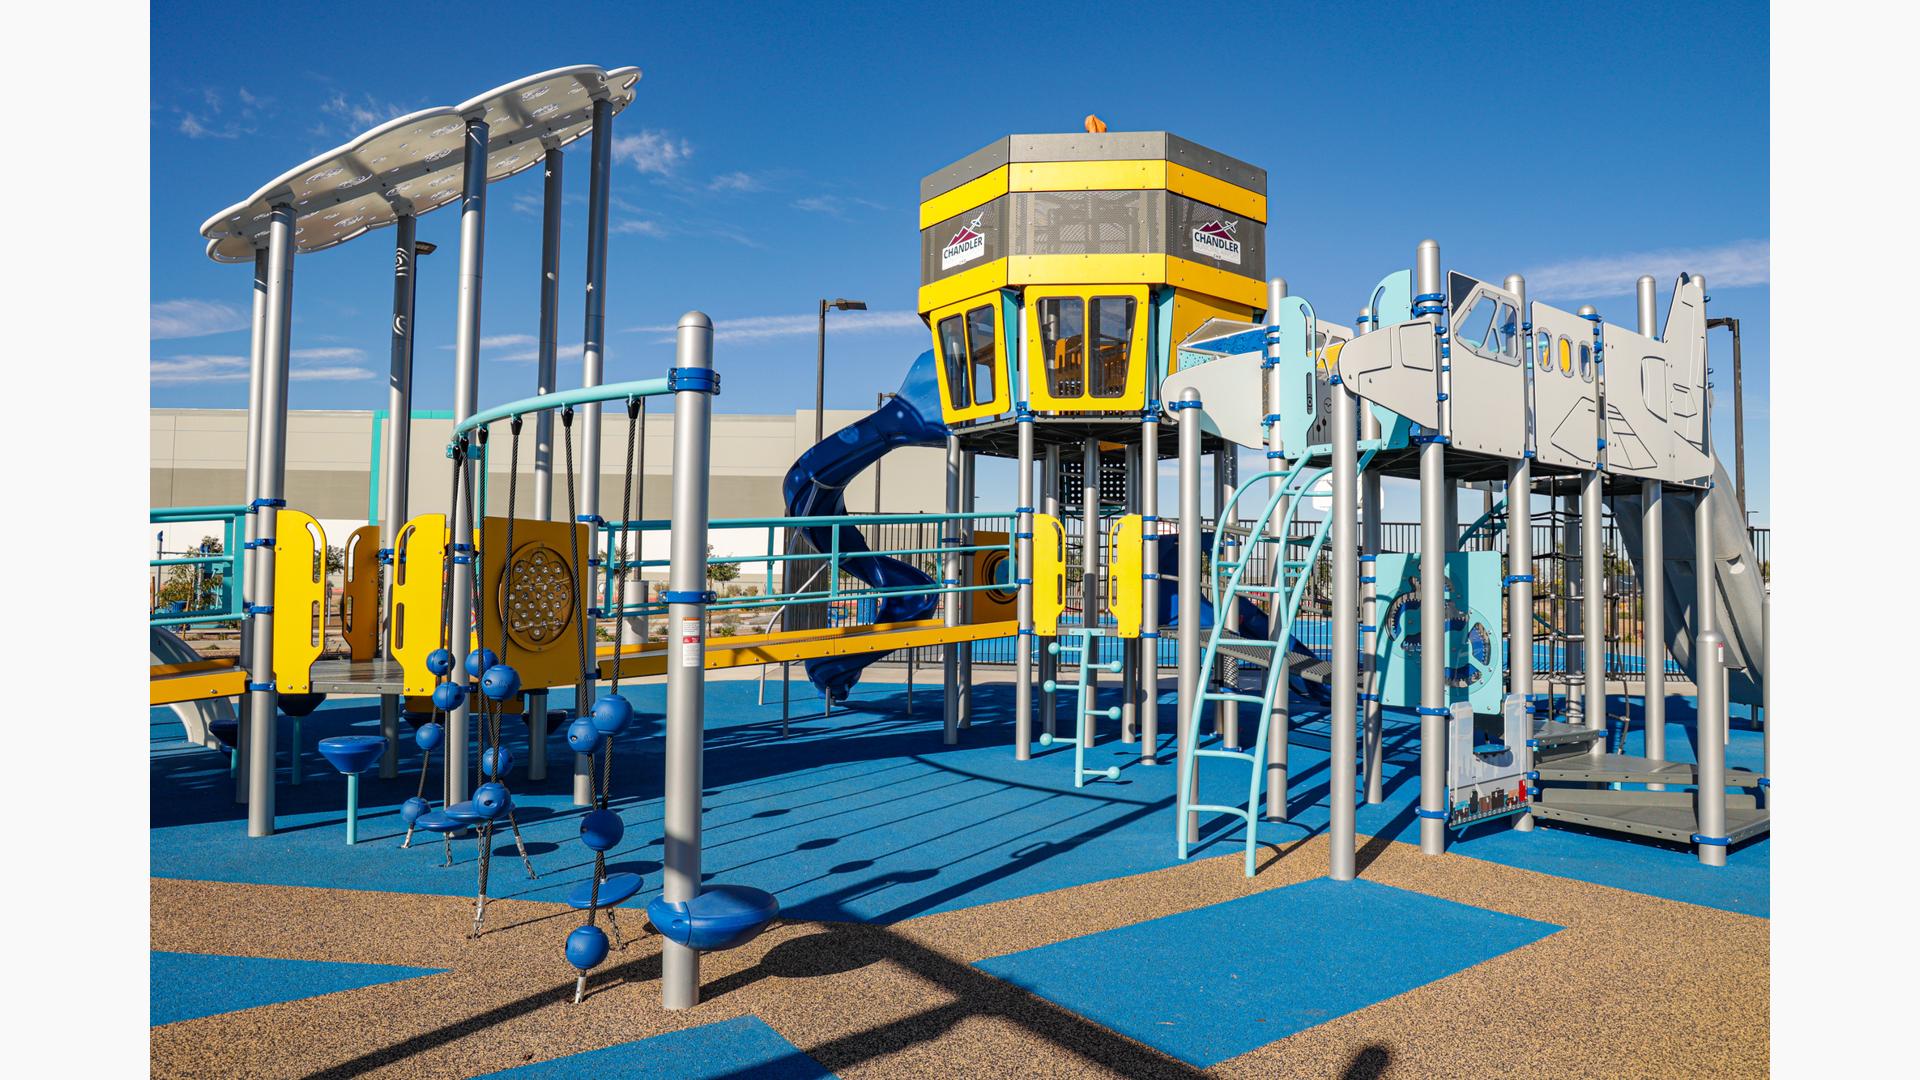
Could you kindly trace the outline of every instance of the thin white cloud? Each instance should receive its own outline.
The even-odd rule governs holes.
[[[1710,288],[1764,285],[1769,281],[1770,252],[1768,240],[1743,240],[1711,248],[1678,249],[1577,259],[1525,271],[1529,293],[1542,298],[1599,298],[1633,294],[1637,277],[1652,273],[1665,289],[1682,272],[1704,276]]]
[[[222,302],[192,299],[153,302],[150,306],[150,339],[187,338],[247,329],[250,323],[249,317],[232,305]]]
[[[611,231],[617,234],[634,234],[659,238],[668,235],[668,230],[656,221],[640,219],[626,219],[611,225]]]
[[[735,171],[716,176],[708,183],[708,189],[713,191],[736,192],[751,192],[761,190],[763,185],[759,179],[743,171]]]
[[[321,113],[346,122],[359,129],[366,129],[411,111],[399,103],[379,101],[370,94],[363,93],[358,100],[348,98],[343,92],[336,90],[321,105]]]
[[[228,354],[188,354],[168,357],[155,357],[150,360],[150,380],[157,384],[179,384],[245,382],[250,378],[251,363],[248,357]],[[365,350],[353,347],[319,347],[291,350],[290,378],[295,381],[349,381],[374,378],[375,372],[358,364],[365,358]]]
[[[322,368],[295,369],[290,373],[293,381],[355,381],[373,378],[375,373],[369,369],[349,366],[331,366]]]
[[[527,337],[526,342],[530,347],[522,348],[509,352],[484,355],[483,359],[490,361],[516,363],[537,361],[539,354],[538,348],[532,337]],[[556,344],[556,358],[558,362],[579,362],[582,358],[584,347],[583,343]]]
[[[818,313],[795,315],[767,315],[715,320],[715,340],[719,342],[750,342],[817,334]],[[916,312],[900,310],[835,312],[831,317],[833,334],[887,331],[924,330],[925,326]],[[628,328],[627,332],[661,335],[660,340],[672,340],[676,327],[663,325],[644,325]]]
[[[150,380],[156,384],[246,381],[249,376],[249,359],[242,356],[210,355],[184,355],[161,359],[157,357],[150,362]]]
[[[652,129],[644,129],[636,134],[616,136],[613,145],[613,153],[615,162],[631,162],[639,172],[666,175],[673,173],[694,152],[689,142],[665,132]]]
[[[337,361],[359,361],[365,358],[365,350],[357,347],[334,346],[336,347],[311,347],[290,350],[290,358],[295,361],[305,362],[330,360]]]
[[[795,209],[812,213],[822,213],[837,217],[845,217],[849,209],[860,208],[877,210],[885,208],[883,204],[862,197],[824,194],[796,199],[791,205]]]

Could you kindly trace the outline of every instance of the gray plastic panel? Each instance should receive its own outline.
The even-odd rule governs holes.
[[[1705,293],[1697,278],[1677,281],[1664,332],[1672,363],[1669,373],[1671,384],[1668,402],[1671,426],[1672,478],[1685,482],[1700,482],[1710,473],[1711,448],[1706,415],[1708,368],[1706,337]]]
[[[1552,789],[1545,789],[1532,811],[1536,819],[1565,822],[1610,831],[1647,836],[1688,844],[1698,827],[1691,793]],[[1729,795],[1727,801],[1726,820],[1729,839],[1736,843],[1768,831],[1770,823],[1769,810],[1754,807],[1751,797]]]
[[[1202,173],[1265,195],[1267,175],[1264,169],[1166,132],[1108,132],[1104,133],[1063,133],[1012,135],[996,141],[923,178],[920,184],[920,201],[926,201],[1010,163],[1033,162],[1167,159]]]
[[[1666,412],[1674,363],[1665,344],[1612,324],[1603,327],[1604,357],[1604,400],[1606,415],[1605,469],[1610,474],[1662,479],[1680,479],[1673,475],[1672,431]]]
[[[1582,317],[1536,302],[1531,305],[1533,330],[1537,342],[1543,334],[1547,337],[1546,359],[1541,361],[1536,351],[1534,386],[1536,459],[1544,463],[1576,469],[1592,469],[1596,466],[1598,447],[1597,402],[1598,374],[1582,378],[1579,356],[1582,344],[1592,345],[1593,325]],[[1559,342],[1564,339],[1570,344],[1571,363],[1562,364]]]
[[[1166,251],[1167,192],[1158,190],[1101,190],[1056,192],[1013,192],[1009,222],[1011,233],[1010,253],[1017,255],[1158,253]]]
[[[1449,275],[1449,295],[1457,298],[1448,325],[1460,329],[1461,318],[1488,296],[1501,306],[1500,313],[1512,312],[1513,356],[1497,343],[1492,347],[1477,346],[1456,338],[1450,348],[1451,385],[1448,393],[1451,410],[1449,440],[1453,447],[1516,460],[1523,459],[1528,448],[1527,413],[1527,374],[1524,355],[1517,347],[1520,297],[1501,288],[1457,273]]]
[[[1439,429],[1439,346],[1432,317],[1391,325],[1356,338],[1343,347],[1337,361],[1342,380],[1363,398],[1383,406],[1428,429]]]
[[[1265,225],[1253,219],[1229,214],[1213,206],[1169,192],[1167,198],[1166,253],[1217,269],[1264,281],[1266,264]],[[1231,239],[1231,244],[1199,246],[1194,243],[1195,233],[1202,229],[1217,237],[1223,230]]]
[[[984,205],[941,221],[921,233],[921,284],[928,284],[967,270],[988,264],[1009,254],[1009,197],[1001,196]],[[950,249],[957,249],[974,235],[980,238],[979,246],[957,251],[951,258],[944,254]]]

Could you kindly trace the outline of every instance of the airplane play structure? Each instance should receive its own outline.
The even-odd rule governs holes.
[[[529,777],[544,779],[549,732],[565,727],[594,873],[570,898],[585,917],[565,949],[583,979],[608,953],[598,919],[643,888],[638,874],[607,874],[604,855],[624,828],[608,804],[614,738],[636,721],[619,682],[666,675],[665,874],[648,916],[667,940],[662,989],[669,1008],[697,1002],[699,953],[749,941],[779,911],[766,892],[700,882],[700,796],[705,671],[799,661],[829,701],[848,694],[868,664],[901,648],[943,647],[943,742],[957,744],[972,718],[972,644],[1016,637],[1014,756],[1070,738],[1076,787],[1112,778],[1083,764],[1104,723],[1158,765],[1160,637],[1178,637],[1175,845],[1184,858],[1205,814],[1242,818],[1249,875],[1257,820],[1287,817],[1288,733],[1298,690],[1330,695],[1332,877],[1353,877],[1355,804],[1381,801],[1382,709],[1411,710],[1419,719],[1421,849],[1441,853],[1449,831],[1500,818],[1558,821],[1693,844],[1703,864],[1723,865],[1730,845],[1767,830],[1766,778],[1725,767],[1728,700],[1763,704],[1765,583],[1709,439],[1705,282],[1682,274],[1662,321],[1651,278],[1641,279],[1634,328],[1531,301],[1520,276],[1491,281],[1445,269],[1431,240],[1370,292],[1353,327],[1326,320],[1267,271],[1265,170],[1163,132],[1019,135],[999,139],[922,181],[920,309],[933,339],[887,404],[803,454],[785,478],[783,517],[708,520],[710,410],[722,387],[704,314],[679,321],[675,365],[659,378],[603,382],[612,122],[634,98],[638,70],[574,67],[531,76],[460,104],[400,117],[284,174],[203,226],[212,259],[254,266],[254,328],[246,490],[239,504],[155,510],[156,522],[218,522],[230,539],[223,553],[190,557],[222,573],[213,607],[154,614],[151,702],[175,707],[192,740],[229,750],[251,837],[275,831],[276,714],[305,715],[327,694],[378,695],[382,735],[320,749],[342,772],[396,774],[402,716],[442,778],[402,809],[408,825],[452,838],[514,825],[503,717],[525,718]],[[408,424],[390,425],[380,518],[349,537],[342,603],[331,610],[320,523],[284,502],[293,259],[394,226],[391,417],[410,416],[418,215],[458,201],[460,234],[450,509],[409,516]],[[479,408],[480,276],[489,184],[539,165],[546,179],[536,394]],[[1645,757],[1609,749],[1601,527],[1609,498],[1645,584]],[[561,391],[554,377],[563,147],[591,136],[583,386]],[[633,419],[658,395],[674,402],[672,509],[666,520],[635,516],[632,435],[617,509],[601,494],[601,407],[610,403]],[[897,446],[945,447],[945,513],[848,514],[842,491],[854,477]],[[1013,534],[980,533],[973,487],[979,454],[1018,461]],[[1666,654],[1699,690],[1697,764],[1666,760]],[[1380,478],[1418,478],[1422,506],[1418,551],[1382,549]],[[1565,696],[1536,679],[1536,586],[1550,581],[1579,625],[1547,624],[1546,643],[1581,679]],[[1578,516],[1577,554],[1544,561],[1531,550],[1535,500],[1564,500]],[[711,562],[779,563],[765,596],[720,598],[708,589]],[[169,627],[240,621],[238,661],[201,660]],[[758,528],[783,539],[764,556],[709,557],[708,530]],[[1461,483],[1504,487],[1502,507],[1462,530],[1457,511]],[[936,526],[938,547],[873,548],[874,525]],[[709,637],[710,613],[762,611],[757,633]],[[1202,773],[1246,782],[1245,801],[1201,802]],[[1178,506],[1163,515],[1156,479],[1163,458],[1178,461]],[[532,496],[518,488],[525,420],[532,419]],[[863,625],[806,617],[870,600]],[[657,598],[628,586],[647,567],[668,572]],[[670,558],[641,558],[647,532],[667,533]],[[546,696],[573,687],[579,709],[549,715]],[[1328,610],[1307,611],[1315,577],[1332,582]],[[1240,449],[1264,453],[1265,470],[1239,478]],[[1211,456],[1212,515],[1202,518],[1203,461]],[[330,625],[346,641],[346,657],[323,656]],[[1304,644],[1309,626],[1331,644],[1325,657]],[[556,440],[566,505],[555,517]],[[664,640],[646,640],[646,619],[665,617]],[[487,903],[484,853],[475,928]]]

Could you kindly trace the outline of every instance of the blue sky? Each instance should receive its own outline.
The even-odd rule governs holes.
[[[248,270],[206,260],[198,225],[282,171],[395,114],[459,101],[526,74],[569,63],[640,66],[638,100],[619,120],[608,297],[609,378],[655,375],[671,358],[668,327],[690,307],[716,318],[724,411],[777,412],[811,405],[814,305],[821,296],[865,299],[874,310],[831,317],[828,406],[869,407],[928,343],[914,316],[919,177],[1009,132],[1075,131],[1090,111],[1118,130],[1170,130],[1269,169],[1269,268],[1323,311],[1348,312],[1427,235],[1440,240],[1447,266],[1487,279],[1525,272],[1536,297],[1564,308],[1591,301],[1610,321],[1633,322],[1632,280],[1651,271],[1666,290],[1680,268],[1706,273],[1714,313],[1743,319],[1750,505],[1767,521],[1769,145],[1768,13],[1764,5],[1224,5],[1176,10],[1164,4],[967,5],[943,16],[891,5],[558,5],[545,8],[421,5],[410,20],[415,39],[354,32],[316,54],[311,34],[235,15],[232,4],[156,8],[152,38],[152,404],[233,408],[244,403]],[[293,408],[384,407],[390,256],[381,236],[298,261]],[[536,170],[490,189],[481,401],[532,392],[540,181]],[[425,261],[418,308],[417,407],[450,407],[455,215],[447,209],[421,219],[420,236],[444,247]],[[587,155],[584,141],[568,154],[568,229],[562,254],[561,381],[578,380]],[[1715,332],[1716,426],[1723,457],[1732,458],[1731,373],[1724,334]],[[392,5],[336,4],[332,27],[387,25]]]

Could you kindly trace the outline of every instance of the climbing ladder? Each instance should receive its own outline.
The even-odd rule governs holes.
[[[1216,531],[1212,567],[1215,616],[1200,667],[1202,674],[1212,671],[1220,648],[1272,649],[1274,656],[1264,667],[1264,681],[1260,695],[1241,693],[1237,687],[1203,690],[1190,706],[1184,734],[1194,760],[1179,776],[1176,827],[1179,855],[1183,860],[1190,855],[1187,824],[1191,812],[1229,813],[1245,821],[1245,873],[1252,878],[1255,868],[1256,832],[1262,784],[1266,773],[1266,747],[1271,725],[1267,722],[1279,693],[1284,692],[1291,669],[1284,656],[1314,568],[1329,535],[1332,516],[1322,517],[1302,558],[1286,558],[1287,546],[1281,543],[1303,506],[1311,487],[1331,473],[1330,446],[1312,446],[1290,470],[1262,472],[1239,485],[1221,518],[1226,521],[1242,496],[1256,485],[1276,477],[1282,479],[1249,529],[1249,541],[1238,560],[1223,560],[1225,530]],[[1254,746],[1250,751],[1199,747],[1207,703],[1230,701],[1255,705],[1260,719]],[[1250,771],[1246,806],[1194,803],[1200,764],[1205,758],[1242,762]],[[1245,595],[1272,597],[1269,639],[1243,638],[1228,630],[1221,615]],[[1257,544],[1280,544],[1271,583],[1256,583],[1244,580]],[[1361,442],[1357,470],[1365,470],[1378,447],[1374,441]],[[1278,529],[1267,528],[1282,499],[1288,500],[1288,509]]]
[[[1075,690],[1075,726],[1074,785],[1082,788],[1087,778],[1117,780],[1120,768],[1113,766],[1103,769],[1087,769],[1083,763],[1090,733],[1089,720],[1096,715],[1102,715],[1111,720],[1119,720],[1122,710],[1117,706],[1100,711],[1093,696],[1097,689],[1089,677],[1091,672],[1104,671],[1117,674],[1123,670],[1123,662],[1117,659],[1106,663],[1094,661],[1099,641],[1109,635],[1104,628],[1082,626],[1066,630],[1067,638],[1048,643],[1048,653],[1057,657],[1078,657],[1078,683],[1064,684],[1048,679],[1042,688],[1050,696],[1063,686]],[[1041,735],[1042,746],[1051,746],[1055,737],[1049,733]]]

